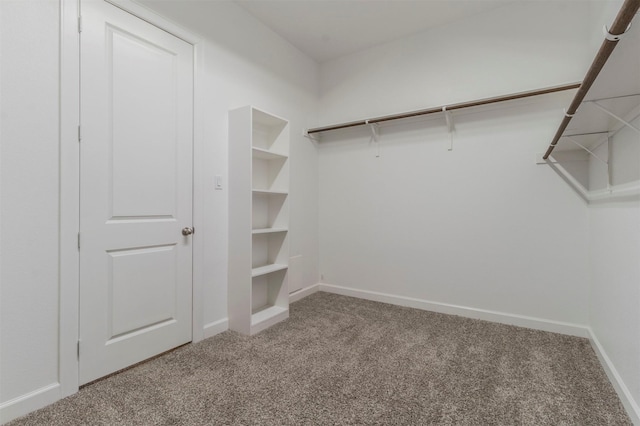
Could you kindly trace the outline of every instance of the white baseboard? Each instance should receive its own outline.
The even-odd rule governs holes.
[[[315,284],[308,287],[304,288],[301,289],[289,294],[289,303],[293,303],[301,299],[319,291],[320,291],[320,284]]]
[[[213,322],[206,324],[203,331],[204,335],[204,339],[206,339],[214,336],[228,330],[229,329],[228,318],[223,318],[223,319]]]
[[[62,398],[61,388],[59,383],[56,382],[8,401],[0,404],[0,424],[4,424],[10,421],[51,404]]]
[[[634,425],[640,425],[640,408],[634,399],[611,360],[600,343],[592,329],[589,329],[589,338],[592,346],[597,356],[616,392]]]
[[[363,290],[329,284],[319,283],[319,290],[322,291],[391,304],[435,312],[500,323],[551,332],[587,338],[589,337],[588,327],[582,325],[500,312],[455,305],[402,296]]]

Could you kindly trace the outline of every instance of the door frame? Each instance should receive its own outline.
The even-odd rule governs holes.
[[[78,351],[79,329],[79,304],[80,282],[78,236],[80,225],[80,145],[78,138],[80,115],[80,42],[78,30],[78,21],[81,0],[60,0],[60,159],[59,264],[60,270],[59,283],[59,371],[58,375],[60,399],[75,393],[79,390],[79,360]],[[203,112],[202,77],[204,73],[203,40],[132,0],[103,0],[189,43],[194,48],[193,73],[193,214],[193,226],[196,230],[193,236],[192,266],[193,270],[192,293],[192,343],[197,342],[204,339],[203,294],[204,287],[203,272],[203,259],[204,239],[202,233],[198,231],[203,229],[204,165]]]

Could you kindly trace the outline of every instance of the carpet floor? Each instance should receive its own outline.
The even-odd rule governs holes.
[[[82,388],[77,394],[14,421],[9,425],[377,425],[632,425],[630,420],[586,339],[389,305],[326,293],[316,293],[291,305],[290,319],[252,337],[226,332],[196,344],[191,344]]]

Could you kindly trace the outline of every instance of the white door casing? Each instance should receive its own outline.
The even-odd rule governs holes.
[[[192,235],[183,236],[181,230],[192,226],[193,108],[193,46],[166,32],[103,1],[82,1],[81,66],[80,227],[80,337],[79,383],[83,384],[190,341],[192,329]]]

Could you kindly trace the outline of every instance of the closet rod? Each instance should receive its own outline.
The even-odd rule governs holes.
[[[610,29],[605,29],[608,33],[599,50],[580,87],[568,109],[566,110],[565,115],[552,141],[543,157],[544,160],[548,159],[572,118],[610,56],[617,44],[622,34],[626,31],[635,15],[640,7],[640,0],[625,0]]]
[[[466,102],[403,113],[384,116],[375,118],[344,123],[322,127],[308,129],[306,134],[312,134],[353,127],[390,121],[443,112],[444,111],[451,111],[466,108],[491,104],[557,92],[579,88],[581,83],[573,83],[558,86],[506,95]]]

